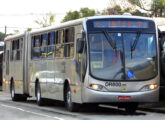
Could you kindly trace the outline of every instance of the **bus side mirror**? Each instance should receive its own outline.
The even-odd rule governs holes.
[[[84,40],[81,38],[80,37],[77,41],[77,51],[78,53],[82,53],[83,51],[84,44]]]

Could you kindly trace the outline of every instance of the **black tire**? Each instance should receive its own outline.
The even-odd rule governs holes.
[[[44,105],[44,101],[42,97],[41,96],[41,92],[40,85],[41,84],[37,83],[36,88],[36,97],[37,105],[39,106],[43,106]]]
[[[65,105],[68,111],[73,112],[77,112],[79,107],[79,104],[73,103],[72,101],[71,94],[71,90],[69,86],[67,86],[65,93]]]
[[[12,101],[26,101],[27,99],[27,97],[20,94],[16,94],[15,91],[15,86],[13,81],[12,80],[11,84],[10,88],[11,86],[10,90],[11,96]]]
[[[10,90],[11,96],[12,101],[18,101],[18,97],[15,93],[15,86],[13,81],[12,80],[11,84],[10,88],[11,86]]]
[[[136,113],[137,107],[138,107],[138,103],[127,103],[125,107],[125,109],[128,114],[132,114]]]

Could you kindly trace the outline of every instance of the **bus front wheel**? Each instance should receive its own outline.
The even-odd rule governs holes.
[[[68,85],[65,92],[65,105],[68,111],[73,112],[74,112],[78,111],[78,107],[79,105],[75,103],[72,102],[71,91],[70,87]]]
[[[11,83],[11,97],[12,101],[18,101],[18,98],[16,94],[15,93],[15,88],[13,80]]]
[[[36,98],[38,106],[43,106],[44,105],[44,101],[42,97],[41,96],[41,92],[40,85],[41,84],[37,83],[36,88]]]

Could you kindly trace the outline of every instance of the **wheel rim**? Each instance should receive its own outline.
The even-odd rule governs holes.
[[[70,88],[67,92],[67,104],[69,108],[71,105],[71,95]]]
[[[14,93],[15,95],[14,90],[14,85],[12,83],[11,95],[12,98],[14,98]]]
[[[40,95],[41,97],[40,92],[39,88],[38,87],[37,94],[37,101],[40,101]]]

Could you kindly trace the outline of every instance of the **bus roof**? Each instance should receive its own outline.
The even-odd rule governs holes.
[[[106,15],[104,16],[96,16],[86,18],[88,19],[97,19],[110,18],[124,18],[137,19],[143,19],[148,20],[152,20],[154,19],[147,17],[137,16],[123,15]]]
[[[24,36],[24,33],[22,33],[20,34],[8,36],[3,40],[6,41],[13,39],[16,39]]]
[[[106,18],[104,19],[109,18],[123,18],[138,19],[152,20],[153,22],[153,19],[152,18],[144,17],[136,16],[120,15],[107,15],[105,16],[95,16],[83,18],[75,20],[70,21],[63,23],[60,24],[55,26],[55,25],[53,26],[42,28],[35,30],[31,31],[30,34],[35,34],[39,33],[37,34],[41,33],[55,29],[61,28],[74,25],[81,24],[85,23],[87,20],[97,19],[101,19]],[[5,40],[6,41],[11,39],[15,39],[21,37],[25,36],[24,35],[24,33],[16,35],[6,37]]]

